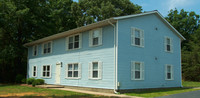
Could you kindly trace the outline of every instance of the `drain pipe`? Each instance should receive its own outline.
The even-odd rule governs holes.
[[[117,55],[116,57],[117,53],[117,46],[116,41],[117,43],[116,39],[117,41],[116,27],[115,25],[108,20],[108,23],[113,26],[114,30],[114,77],[115,75],[114,80],[115,81],[114,92],[116,94],[120,93],[118,92],[117,91],[118,88],[117,83]]]

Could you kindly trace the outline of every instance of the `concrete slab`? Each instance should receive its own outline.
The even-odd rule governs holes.
[[[64,86],[60,85],[52,85],[49,84],[45,85],[36,85],[36,87],[43,88],[64,88]]]

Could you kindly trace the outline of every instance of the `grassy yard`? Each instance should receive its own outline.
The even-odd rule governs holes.
[[[161,89],[153,89],[149,90],[139,91],[132,93],[126,93],[126,95],[134,96],[147,97],[154,97],[165,96],[175,94],[186,92],[198,90],[200,90],[200,89],[186,88],[163,88]],[[183,85],[183,87],[200,87],[200,82],[194,82],[186,81],[182,81]]]
[[[23,98],[35,98],[36,96],[39,97],[37,96],[44,97],[55,98],[59,97],[60,98],[101,98],[106,96],[102,96],[92,95],[86,94],[73,92],[60,90],[50,89],[41,88],[29,87],[17,85],[0,85],[0,97],[9,97],[13,96]]]

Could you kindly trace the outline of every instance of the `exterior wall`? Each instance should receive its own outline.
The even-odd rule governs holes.
[[[149,88],[170,87],[180,87],[181,85],[181,49],[180,44],[181,40],[154,14],[150,14],[152,15],[147,15],[139,17],[124,19],[118,21],[118,82],[120,82],[120,86],[119,89],[134,89]],[[144,76],[144,80],[131,80],[131,61],[139,61],[144,62],[145,69],[144,71],[145,75]],[[133,46],[131,44],[131,27],[135,27],[144,30],[144,48]],[[172,64],[174,68],[174,80],[165,80],[165,64]],[[164,45],[164,37],[166,36],[171,37],[173,40],[173,53],[169,53],[165,52]],[[155,29],[157,26],[158,30]]]
[[[111,26],[105,26],[104,28],[103,26],[102,38],[103,44],[100,46],[93,47],[89,47],[89,33],[87,32],[83,32],[82,35],[82,47],[79,49],[66,51],[66,38],[57,39],[52,41],[53,48],[52,49],[52,53],[48,54],[42,54],[42,44],[39,44],[39,48],[38,46],[39,51],[37,56],[32,56],[32,47],[28,47],[29,53],[28,61],[29,69],[29,76],[32,77],[32,66],[36,65],[37,67],[37,78],[41,78],[45,80],[46,83],[51,84],[55,84],[56,68],[56,63],[61,62],[62,62],[60,84],[63,85],[75,86],[88,87],[98,88],[113,89],[114,87],[114,41],[114,34],[113,27]],[[102,79],[100,80],[92,80],[88,79],[88,77],[89,71],[88,73],[89,62],[93,62],[91,61],[102,61],[103,65],[102,66]],[[66,71],[65,73],[66,65],[69,63],[81,63],[81,67],[82,69],[81,71],[82,75],[80,79],[66,79],[65,77]],[[51,66],[51,78],[42,78],[41,69],[42,69],[42,65],[46,65],[44,64],[50,64]]]

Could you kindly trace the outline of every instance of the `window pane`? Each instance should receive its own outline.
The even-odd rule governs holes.
[[[167,51],[170,51],[170,45],[167,45]]]
[[[44,49],[44,54],[47,53],[47,49]]]
[[[68,66],[68,70],[72,70],[72,64],[69,64]]]
[[[140,71],[140,63],[135,63],[135,69],[136,71]]]
[[[50,71],[50,66],[47,66],[47,71]]]
[[[135,45],[140,45],[140,38],[135,38]]]
[[[167,73],[167,79],[171,79],[171,73]]]
[[[69,43],[73,43],[73,37],[69,37]]]
[[[98,71],[93,71],[93,78],[98,78]]]
[[[167,66],[167,73],[171,73],[171,66]]]
[[[72,71],[68,71],[68,77],[72,77]]]
[[[47,72],[47,75],[45,76],[49,77],[50,76],[50,72]]]
[[[99,63],[95,62],[93,64],[93,70],[98,70],[98,64]]]
[[[100,37],[100,30],[95,30],[93,33],[93,38]]]
[[[74,77],[78,77],[78,71],[74,71]]]
[[[168,37],[167,39],[167,43],[169,46],[170,42],[170,39]]]
[[[49,41],[47,49],[48,48],[52,47],[51,46],[51,41],[50,43]]]
[[[79,42],[75,42],[74,47],[75,48],[79,48]]]
[[[36,76],[36,72],[33,72],[33,76]]]
[[[135,79],[140,79],[140,71],[135,71]]]
[[[34,55],[37,55],[37,51],[34,51]]]
[[[47,54],[48,53],[50,53],[51,49],[52,48],[48,48]]]
[[[98,45],[98,39],[100,38],[96,37],[98,38],[93,38],[93,45]]]
[[[135,30],[135,37],[140,38],[140,31],[139,30]]]
[[[46,66],[43,66],[43,71],[46,71]]]
[[[79,41],[79,35],[76,35],[75,37],[75,41]]]
[[[68,49],[73,49],[73,43],[69,43],[69,45]]]
[[[44,78],[46,75],[46,73],[44,71],[43,74]]]
[[[78,64],[74,64],[74,70],[78,70]]]
[[[36,66],[34,66],[34,71],[36,71]]]

